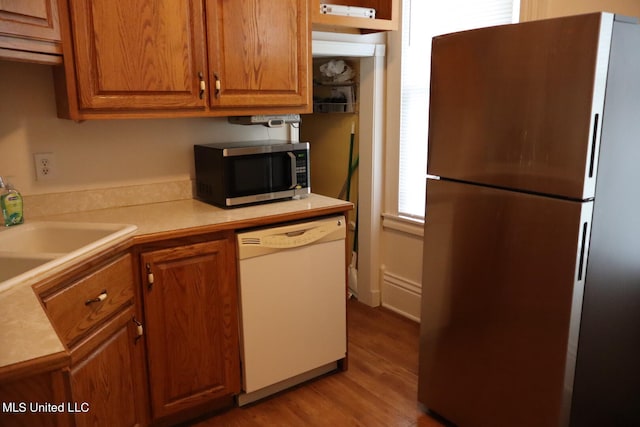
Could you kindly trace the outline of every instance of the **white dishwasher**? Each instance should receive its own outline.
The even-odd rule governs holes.
[[[238,397],[238,405],[247,404],[337,368],[337,361],[346,357],[346,263],[345,248],[346,224],[343,216],[339,216],[238,233],[239,281],[240,305],[242,376],[243,393]]]

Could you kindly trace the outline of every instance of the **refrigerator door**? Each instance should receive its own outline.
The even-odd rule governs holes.
[[[573,376],[589,234],[592,202],[579,202],[448,181],[428,180],[427,211],[425,226],[418,399],[428,409],[458,425],[466,427],[524,427],[557,426],[567,422]]]
[[[577,199],[589,199],[594,193],[605,85],[613,19],[610,13],[591,14],[486,28],[440,36],[433,39],[431,81],[428,173],[432,175]]]

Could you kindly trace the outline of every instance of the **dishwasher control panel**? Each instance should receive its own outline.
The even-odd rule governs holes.
[[[346,222],[344,216],[338,216],[311,221],[255,230],[237,234],[239,249],[239,258],[262,255],[273,251],[299,247],[321,242],[342,239],[346,238]]]

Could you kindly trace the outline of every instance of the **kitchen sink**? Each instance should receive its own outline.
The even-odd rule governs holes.
[[[33,269],[54,259],[52,256],[19,256],[8,254],[0,255],[0,283]]]
[[[32,254],[43,253],[52,253],[65,254],[89,246],[100,244],[104,240],[111,240],[119,235],[130,226],[119,224],[87,223],[61,222],[33,222],[0,230],[0,253],[15,252]]]
[[[25,281],[74,259],[101,249],[122,239],[131,234],[138,228],[134,225],[122,224],[35,221],[7,228],[0,228],[0,291],[7,289],[18,283]]]

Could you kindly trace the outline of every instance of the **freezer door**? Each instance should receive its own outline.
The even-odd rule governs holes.
[[[591,14],[480,29],[436,37],[433,41],[431,85],[428,173],[433,175],[584,200],[593,196],[594,190],[611,32],[614,20],[610,13]]]
[[[418,398],[426,408],[463,427],[562,426],[568,414],[575,361],[576,347],[592,209],[592,202],[576,202],[454,182],[428,180],[427,211],[425,227]]]

